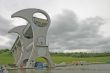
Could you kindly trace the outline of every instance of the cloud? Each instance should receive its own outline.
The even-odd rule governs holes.
[[[8,33],[6,32],[13,26],[10,25],[10,21],[6,19],[1,16],[0,17],[0,35],[4,35]]]
[[[110,43],[110,37],[105,38],[101,35],[99,34],[99,30],[102,25],[104,25],[104,21],[101,17],[95,16],[97,17],[91,17],[84,20],[79,20],[78,17],[73,11],[69,10],[62,10],[62,13],[58,14],[57,15],[53,17],[51,25],[49,29],[47,37],[49,45],[50,50],[53,51],[58,51],[56,52],[60,51],[60,52],[64,51],[64,52],[69,50],[76,51],[77,50],[81,51],[79,50],[83,51],[81,50],[88,51],[97,51],[99,52],[110,51],[109,47]],[[11,34],[6,33],[12,28],[16,26],[11,25],[11,24],[10,20],[8,20],[4,18],[1,15],[0,18],[0,26],[1,24],[0,31],[0,36],[3,38],[0,38],[0,41],[4,42],[4,44],[1,44],[0,47],[3,48],[7,48],[9,47],[10,49],[13,44],[15,40],[16,36]],[[6,44],[8,45],[3,45]],[[4,39],[3,37],[4,35]]]
[[[2,14],[4,16],[8,18],[9,16],[10,18],[10,15],[17,11],[28,8],[37,8],[45,10],[49,10],[47,9],[52,8],[50,7],[54,5],[54,4],[52,0],[27,0],[29,1],[25,0],[13,0],[9,2],[7,0],[4,0],[0,1],[0,3],[1,13],[0,14]]]
[[[110,42],[109,38],[105,38],[101,35],[99,34],[99,30],[102,25],[104,25],[104,21],[101,17],[95,16],[97,17],[91,17],[84,20],[79,20],[77,16],[73,11],[69,10],[63,10],[61,14],[56,15],[52,21],[52,25],[50,27],[48,34],[48,38],[50,45],[51,51],[55,49],[60,50],[58,49],[67,50],[72,50],[85,49],[93,51],[93,50],[96,51],[107,51],[109,50],[110,52],[110,45],[109,47],[110,43]]]
[[[10,47],[11,48],[10,44],[11,45],[13,45],[9,42],[13,42],[15,38],[15,36],[9,35],[8,31],[15,26],[11,25],[11,20],[8,20],[3,17],[0,15],[0,43],[1,41],[0,46],[1,49],[5,48],[9,48]],[[12,40],[12,38],[13,38],[13,39]]]

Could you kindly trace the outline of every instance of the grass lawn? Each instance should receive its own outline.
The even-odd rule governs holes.
[[[62,63],[60,62],[72,63],[78,61],[86,61],[92,63],[97,63],[95,62],[104,63],[110,62],[110,56],[104,57],[93,57],[79,58],[73,57],[59,56],[52,56],[52,61],[53,59],[54,63]],[[13,64],[14,60],[12,56],[13,55],[8,54],[10,53],[5,52],[5,53],[0,54],[0,64]],[[41,61],[44,59],[40,58],[36,60]]]
[[[7,52],[0,54],[0,64],[13,64],[14,60],[12,56],[13,55],[11,55]]]
[[[60,62],[72,63],[78,61],[84,61],[92,63],[105,63],[110,62],[110,56],[104,57],[94,57],[80,58],[72,57],[58,56],[53,56],[52,59],[55,63],[62,63]]]

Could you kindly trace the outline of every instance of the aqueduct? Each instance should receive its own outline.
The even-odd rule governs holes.
[[[35,58],[41,57],[45,59],[47,62],[49,67],[54,67],[54,64],[51,59],[50,56],[48,47],[46,43],[46,38],[48,29],[51,21],[50,22],[50,18],[48,14],[43,10],[39,9],[30,8],[28,9],[21,10],[17,12],[12,15],[12,18],[17,17],[19,17],[24,19],[29,23],[26,25],[24,25],[16,27],[10,30],[9,33],[17,33],[18,35],[18,36],[12,48],[12,49],[14,56],[16,65],[19,66],[23,64],[25,64],[27,68],[28,67],[33,67],[34,61],[35,63]],[[32,16],[36,13],[41,13],[46,16],[47,19],[45,19],[34,17]]]

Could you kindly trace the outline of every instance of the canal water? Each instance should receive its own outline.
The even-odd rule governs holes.
[[[110,64],[93,64],[89,65],[81,65],[83,66],[79,65],[79,66],[74,65],[62,67],[58,67],[51,69],[22,69],[12,70],[8,70],[9,72],[7,73],[110,73]]]

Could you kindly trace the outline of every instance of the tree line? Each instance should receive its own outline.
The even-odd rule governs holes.
[[[85,57],[101,57],[110,56],[110,52],[98,53],[90,53],[82,52],[68,53],[62,53],[54,52],[50,52],[51,56],[61,56],[74,57],[84,58]],[[11,56],[12,54],[11,50],[7,49],[2,49],[1,51],[0,49],[0,54],[8,52],[6,53],[9,53]]]
[[[5,52],[10,52],[10,50],[8,49],[1,49],[0,51],[0,55],[1,54]]]
[[[51,53],[52,56],[61,56],[74,57],[84,58],[85,57],[101,57],[110,56],[110,55],[109,51],[107,54],[107,52],[101,53],[89,53],[81,52],[69,53],[60,53],[54,52],[56,53]]]

